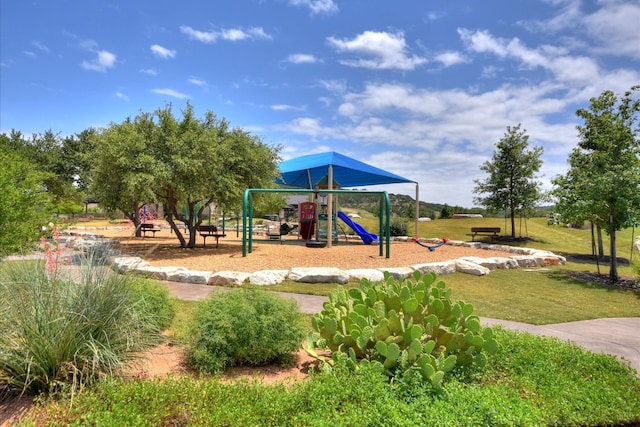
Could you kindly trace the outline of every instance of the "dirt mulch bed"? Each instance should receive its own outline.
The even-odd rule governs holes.
[[[619,276],[619,280],[616,282],[611,281],[608,275],[591,272],[567,272],[567,275],[573,279],[583,282],[596,283],[600,285],[617,288],[635,289],[640,290],[640,284],[634,277],[628,276]]]

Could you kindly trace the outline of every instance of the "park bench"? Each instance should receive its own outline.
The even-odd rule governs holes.
[[[492,240],[497,237],[501,230],[500,227],[471,227],[471,234],[466,234],[472,237],[472,241],[475,241],[475,236],[489,236]]]
[[[219,238],[226,237],[226,234],[218,231],[218,227],[214,225],[200,225],[197,229],[200,234],[204,239],[204,243],[203,247],[206,247],[206,237],[214,237],[216,240],[216,248],[218,248],[219,242]]]
[[[140,224],[140,230],[144,236],[142,237],[146,237],[146,233],[149,232],[153,233],[151,237],[155,237],[155,233],[161,230],[161,228],[155,224],[153,223],[144,223]]]

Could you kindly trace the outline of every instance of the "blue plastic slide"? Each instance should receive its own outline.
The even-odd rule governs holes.
[[[355,222],[347,215],[341,211],[337,212],[338,217],[357,233],[361,238],[364,244],[368,245],[372,243],[378,241],[378,236],[375,234],[367,232],[361,225]]]

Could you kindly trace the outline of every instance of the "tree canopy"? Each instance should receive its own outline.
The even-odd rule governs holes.
[[[266,145],[259,138],[239,128],[232,128],[227,120],[217,118],[215,114],[209,111],[200,119],[195,117],[193,107],[188,103],[180,119],[175,118],[170,105],[151,113],[141,113],[133,119],[128,119],[119,124],[112,124],[100,134],[95,147],[95,159],[91,187],[97,199],[108,208],[122,210],[138,225],[139,220],[137,214],[139,208],[146,203],[163,202],[166,218],[183,247],[195,247],[196,227],[202,222],[202,213],[209,204],[214,203],[218,209],[226,212],[239,211],[245,188],[259,188],[272,185],[279,172],[277,167],[279,148]],[[185,240],[177,220],[189,229],[189,240]]]
[[[577,116],[584,120],[584,124],[577,127],[580,141],[568,158],[570,167],[566,175],[557,177],[553,180],[554,188],[553,193],[557,199],[556,209],[561,215],[565,222],[572,222],[588,220],[604,228],[610,237],[610,280],[618,281],[615,239],[617,230],[637,224],[640,216],[640,147],[638,117],[640,110],[640,101],[637,97],[640,86],[634,86],[619,99],[612,91],[604,91],[599,97],[590,99],[590,107],[576,111]]]
[[[0,183],[0,245],[0,256],[6,255],[28,249],[35,243],[40,235],[40,227],[48,223],[52,211],[49,196],[44,185],[46,180],[50,175],[40,171],[18,150],[12,145],[11,139],[3,133],[0,137]]]
[[[491,160],[484,163],[480,168],[489,175],[484,181],[475,180],[474,193],[487,195],[474,198],[474,202],[479,204],[494,212],[503,211],[508,214],[511,220],[511,236],[515,239],[515,218],[517,214],[526,215],[543,196],[536,175],[542,164],[541,156],[543,152],[543,147],[535,147],[529,151],[528,136],[525,130],[521,130],[521,123],[514,127],[507,126],[507,131],[497,144]]]

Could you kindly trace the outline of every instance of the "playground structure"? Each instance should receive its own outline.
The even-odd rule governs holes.
[[[282,176],[275,182],[288,187],[294,187],[312,190],[319,184],[324,184],[329,188],[334,189],[333,184],[339,182],[343,188],[351,188],[371,186],[386,184],[406,184],[411,183],[415,184],[415,228],[417,233],[419,229],[418,225],[419,209],[419,186],[417,182],[370,165],[336,152],[332,151],[301,156],[281,162],[279,166]],[[334,215],[328,215],[326,224],[329,232],[333,231]],[[333,197],[328,197],[327,210],[333,212],[332,205]],[[332,239],[327,239],[327,247],[331,247]]]
[[[364,244],[370,244],[379,240],[378,235],[371,233],[364,229],[361,225],[357,223],[347,216],[344,212],[338,211],[337,214],[340,219],[344,222],[358,234],[362,240]]]
[[[369,233],[342,213],[350,222],[353,229],[357,232],[366,244],[365,239],[369,239],[369,244],[375,241],[379,243],[379,253],[381,257],[386,250],[386,258],[390,258],[390,223],[391,213],[389,197],[387,191],[348,190],[326,189],[246,189],[244,195],[242,217],[243,224],[242,231],[242,251],[243,257],[252,252],[253,236],[253,201],[252,194],[259,193],[274,193],[307,194],[318,196],[323,195],[331,196],[335,194],[345,193],[352,194],[356,193],[373,194],[379,194],[384,207],[379,210],[379,235],[384,236],[384,239],[374,239],[377,235]],[[316,231],[318,211],[315,207],[315,203],[308,202],[301,204],[299,222],[299,235],[311,242],[311,237]],[[327,237],[332,233],[332,215],[327,215]],[[329,213],[332,208],[331,201],[328,205]],[[327,238],[327,248],[332,240]],[[356,230],[353,226],[359,226],[360,232]],[[328,197],[330,202],[332,197]]]

